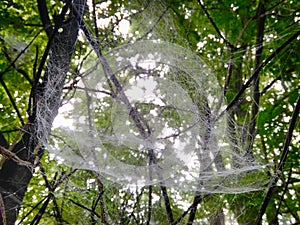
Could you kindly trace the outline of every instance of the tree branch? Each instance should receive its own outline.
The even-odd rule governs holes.
[[[69,201],[83,209],[84,209],[92,213],[98,217],[100,219],[101,219],[101,215],[100,215],[96,212],[91,209],[90,209],[84,205],[75,201],[71,199],[69,199]]]
[[[222,117],[225,113],[226,112],[234,106],[238,101],[241,96],[255,78],[260,71],[274,58],[288,45],[300,35],[300,30],[299,30],[294,34],[286,41],[271,54],[254,72],[240,90],[231,102],[227,105],[226,109],[221,112],[218,117],[218,118]]]
[[[9,66],[4,69],[4,71],[0,72],[0,79],[2,79],[2,76],[9,71],[10,68],[13,67],[13,66],[16,62],[27,50],[38,36],[41,32],[43,30],[40,30],[34,37],[26,47],[21,51],[20,52],[13,61],[10,62]],[[1,36],[0,39],[0,41],[4,42],[4,40]]]
[[[268,89],[272,87],[274,83],[281,79],[281,76],[278,76],[270,82],[267,86],[266,85],[262,91],[261,90],[260,96],[264,95],[267,91]]]
[[[202,0],[198,0],[198,2],[204,12],[208,18],[210,22],[213,26],[219,36],[226,44],[230,49],[235,49],[235,48],[222,34],[220,30],[210,15],[206,8],[202,2]]]
[[[12,63],[12,60],[8,52],[7,48],[3,45],[4,50],[4,54],[6,58],[15,70],[19,73],[23,75],[28,82],[32,85],[32,81],[28,75],[24,70],[19,68],[13,61]]]
[[[273,193],[274,188],[281,175],[283,171],[286,159],[289,152],[289,148],[291,140],[293,135],[293,131],[295,127],[297,119],[299,115],[300,109],[300,95],[299,95],[290,123],[289,127],[284,146],[279,164],[278,168],[274,175],[269,184],[269,188],[268,189],[261,207],[259,211],[257,219],[255,223],[255,225],[259,225],[266,210],[270,200]]]
[[[75,47],[79,27],[74,14],[70,14],[70,19],[67,24],[65,24],[63,31],[56,36],[56,40],[52,47],[51,43],[51,54],[47,65],[53,69],[45,74],[46,79],[43,84],[47,85],[37,100],[34,104],[39,111],[39,118],[31,115],[29,119],[30,126],[19,142],[18,142],[13,151],[20,159],[32,162],[35,156],[34,151],[41,140],[41,138],[46,138],[42,141],[45,141],[48,137],[53,120],[58,110],[64,84]],[[0,172],[0,176],[1,180],[0,185],[0,191],[4,200],[8,220],[8,224],[15,224],[17,217],[18,210],[21,205],[27,188],[33,174],[33,169],[18,165],[12,160],[6,160]],[[64,5],[61,15],[66,15],[69,6]],[[46,57],[45,57],[40,66],[40,73],[42,72]],[[56,86],[51,86],[46,82],[51,82],[51,84]],[[48,51],[50,51],[50,46],[48,42]],[[38,83],[38,78],[33,81]],[[80,4],[80,1],[76,1],[76,4]],[[47,97],[43,95],[47,93]]]
[[[137,109],[137,108],[132,105],[129,100],[124,91],[122,86],[116,76],[106,59],[102,54],[100,47],[100,43],[96,43],[93,39],[92,36],[83,21],[79,21],[81,28],[86,36],[87,40],[88,40],[95,52],[101,64],[105,74],[107,82],[111,90],[112,96],[113,98],[117,98],[124,103],[127,108],[129,115],[134,122],[142,138],[146,140],[152,135],[151,130],[148,124],[140,114]],[[165,185],[162,183],[163,179],[157,168],[156,172],[161,182],[159,182],[160,189],[162,190],[169,222],[171,225],[174,221],[170,201]],[[156,157],[155,157],[153,149],[148,149],[148,153],[149,159],[150,164],[156,165],[157,163]],[[75,13],[78,10],[74,9]]]
[[[37,0],[38,5],[38,9],[43,26],[44,29],[48,37],[51,37],[54,31],[52,25],[51,26],[51,21],[49,15],[49,13],[46,2],[45,0]]]
[[[149,186],[148,199],[148,207],[147,216],[147,220],[146,225],[150,225],[152,212],[152,185]]]
[[[14,99],[5,83],[2,78],[0,78],[0,82],[3,87],[5,90],[6,94],[7,94],[12,105],[17,114],[18,117],[23,127],[25,124],[25,123],[19,110]]]
[[[34,110],[29,109],[27,110],[33,113],[29,117],[34,118],[36,113],[36,109],[37,95],[38,83],[43,71],[48,56],[51,48],[52,48],[53,41],[58,32],[58,29],[62,26],[64,21],[63,19],[65,16],[69,8],[72,1],[73,0],[68,0],[65,5],[64,5],[60,14],[57,18],[54,29],[48,37],[48,42],[41,59],[38,69],[38,71],[34,74],[33,83],[30,95],[30,102],[32,99],[33,103],[32,105]],[[45,9],[43,5],[39,9],[44,10],[39,14],[43,14]],[[44,19],[47,24],[48,22],[48,18],[42,18]],[[45,77],[46,79],[46,75],[45,73]]]
[[[253,103],[251,109],[251,117],[249,127],[248,140],[246,152],[246,156],[250,161],[254,161],[253,148],[253,142],[256,135],[256,120],[259,109],[260,97],[259,85],[260,79],[259,73],[258,72],[254,78],[253,93]],[[258,19],[257,24],[256,45],[255,60],[255,64],[254,71],[256,71],[261,61],[261,58],[263,50],[263,41],[265,26],[265,22],[266,18],[264,4],[260,3],[257,10],[257,17]]]
[[[270,223],[272,224],[276,224],[275,222],[278,218],[279,212],[281,208],[281,206],[284,200],[284,197],[288,189],[288,186],[290,182],[292,175],[293,163],[291,163],[290,169],[288,175],[288,177],[284,186],[284,188],[279,202],[278,205],[275,215],[272,222]]]

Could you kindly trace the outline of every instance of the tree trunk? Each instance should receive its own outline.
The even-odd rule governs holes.
[[[39,8],[44,28],[48,35],[49,39],[49,59],[46,70],[43,77],[43,81],[40,86],[40,92],[33,90],[34,96],[32,96],[35,100],[33,107],[35,112],[29,119],[29,125],[26,126],[24,134],[22,138],[12,150],[20,159],[31,162],[33,164],[36,157],[34,151],[46,141],[50,132],[52,123],[57,113],[60,106],[61,96],[66,77],[74,50],[79,28],[79,22],[83,13],[83,9],[85,4],[85,0],[80,0],[75,3],[78,11],[69,13],[67,22],[61,19],[60,25],[56,23],[56,28],[52,30],[54,34],[50,38],[49,22],[46,7],[45,1],[38,1]],[[22,203],[28,185],[34,172],[34,168],[19,165],[11,159],[7,159],[4,163],[0,172],[0,191],[4,204],[5,213],[1,212],[0,216],[1,218],[0,225],[4,224],[5,219],[7,225],[14,225],[17,218],[18,211]],[[43,152],[42,148],[39,148],[39,157]],[[40,5],[42,6],[45,11],[41,11]],[[71,7],[70,3],[66,8]],[[3,209],[2,204],[0,209]],[[57,32],[59,27],[59,32]]]

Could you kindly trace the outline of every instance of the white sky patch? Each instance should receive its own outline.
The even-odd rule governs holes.
[[[277,93],[283,93],[284,92],[284,88],[281,82],[282,81],[276,81],[274,85],[274,89],[277,91],[279,92]]]
[[[69,128],[72,130],[75,129],[74,124],[73,125],[74,120],[72,119],[68,119],[67,116],[68,113],[73,110],[73,105],[71,103],[67,103],[59,108],[58,113],[58,114],[55,118],[53,122],[53,128],[55,129],[60,127],[64,127]]]
[[[116,21],[116,16],[118,21],[120,21],[117,25],[114,30],[116,35],[120,35],[124,38],[126,38],[129,32],[130,25],[130,21],[129,21],[125,19],[128,15],[128,13],[122,12],[117,12],[113,16],[105,18],[102,18],[97,16],[97,26],[102,29],[108,28],[110,24],[111,23],[115,23]],[[100,14],[101,15],[108,9],[112,2],[113,1],[106,1],[99,4],[96,4],[96,14]],[[92,0],[88,0],[87,2],[88,8],[90,12],[93,12],[93,5]]]
[[[127,34],[129,33],[130,23],[128,20],[124,19],[122,19],[119,23],[117,29],[115,31],[117,35],[121,35],[122,37],[126,38]]]
[[[147,70],[151,70],[155,68],[156,66],[156,65],[155,61],[151,60],[145,60],[145,61],[138,63],[138,66],[142,68]]]
[[[133,85],[130,88],[125,91],[126,96],[128,97],[130,101],[142,101],[148,103],[152,102],[151,103],[164,106],[165,105],[157,94],[155,94],[155,91],[157,87],[157,81],[155,81],[153,77],[152,77],[144,76],[146,77],[130,79],[130,83]]]
[[[104,10],[108,9],[108,8],[112,2],[110,1],[105,1],[99,4],[96,4],[96,9],[100,12],[98,13],[102,13]],[[93,10],[93,4],[92,0],[87,0],[87,5],[89,9],[90,12],[94,11]]]
[[[199,49],[200,49],[204,47],[205,45],[206,43],[207,45],[207,41],[205,39],[202,43],[201,41],[197,43],[198,50]]]

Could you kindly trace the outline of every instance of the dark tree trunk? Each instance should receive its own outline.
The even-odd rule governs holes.
[[[49,29],[50,22],[47,8],[44,1],[38,0],[38,4],[42,22],[49,39],[48,47],[49,51],[49,59],[46,70],[42,78],[43,80],[42,84],[33,87],[32,93],[35,93],[32,97],[34,100],[32,113],[25,131],[21,139],[12,150],[20,159],[33,163],[36,157],[35,151],[48,137],[54,117],[55,117],[60,106],[61,96],[66,77],[74,50],[79,28],[79,22],[83,13],[83,9],[85,4],[85,0],[78,0],[68,16],[68,20],[65,22],[62,15],[60,21],[55,21],[55,28]],[[22,203],[28,185],[34,172],[34,168],[20,165],[11,159],[5,161],[0,172],[0,192],[4,203],[6,222],[7,225],[14,225],[17,218],[18,211]],[[66,14],[68,8],[72,9],[70,0],[69,5],[66,2],[65,11],[60,15]],[[40,157],[43,152],[42,148],[38,148]],[[0,218],[0,225],[3,225],[3,218]],[[40,91],[36,91],[38,86],[40,87]],[[77,7],[76,13],[73,12]]]

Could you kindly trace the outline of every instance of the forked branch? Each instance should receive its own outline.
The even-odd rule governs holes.
[[[102,54],[100,46],[100,43],[95,42],[91,34],[85,25],[84,21],[78,21],[87,39],[91,45],[97,56],[102,66],[108,84],[110,88],[110,92],[112,93],[112,97],[124,103],[127,108],[129,115],[134,122],[142,138],[145,140],[149,139],[151,136],[151,130],[148,124],[144,119],[142,115],[138,112],[137,108],[132,105],[129,100],[125,93],[121,84],[106,59]],[[169,223],[172,224],[174,220],[172,211],[169,197],[167,191],[160,173],[157,168],[157,161],[153,149],[148,149],[149,163],[151,167],[152,164],[156,168],[156,172],[161,182],[159,182],[159,186],[162,191]],[[76,12],[76,9],[73,10]]]
[[[237,103],[244,92],[250,85],[260,72],[271,60],[277,56],[280,52],[300,35],[300,30],[299,30],[294,34],[280,46],[262,63],[260,65],[254,72],[247,81],[242,87],[235,97],[233,99],[227,106],[225,110],[224,110],[219,114],[218,118],[222,117],[225,113],[226,112],[233,107]]]

